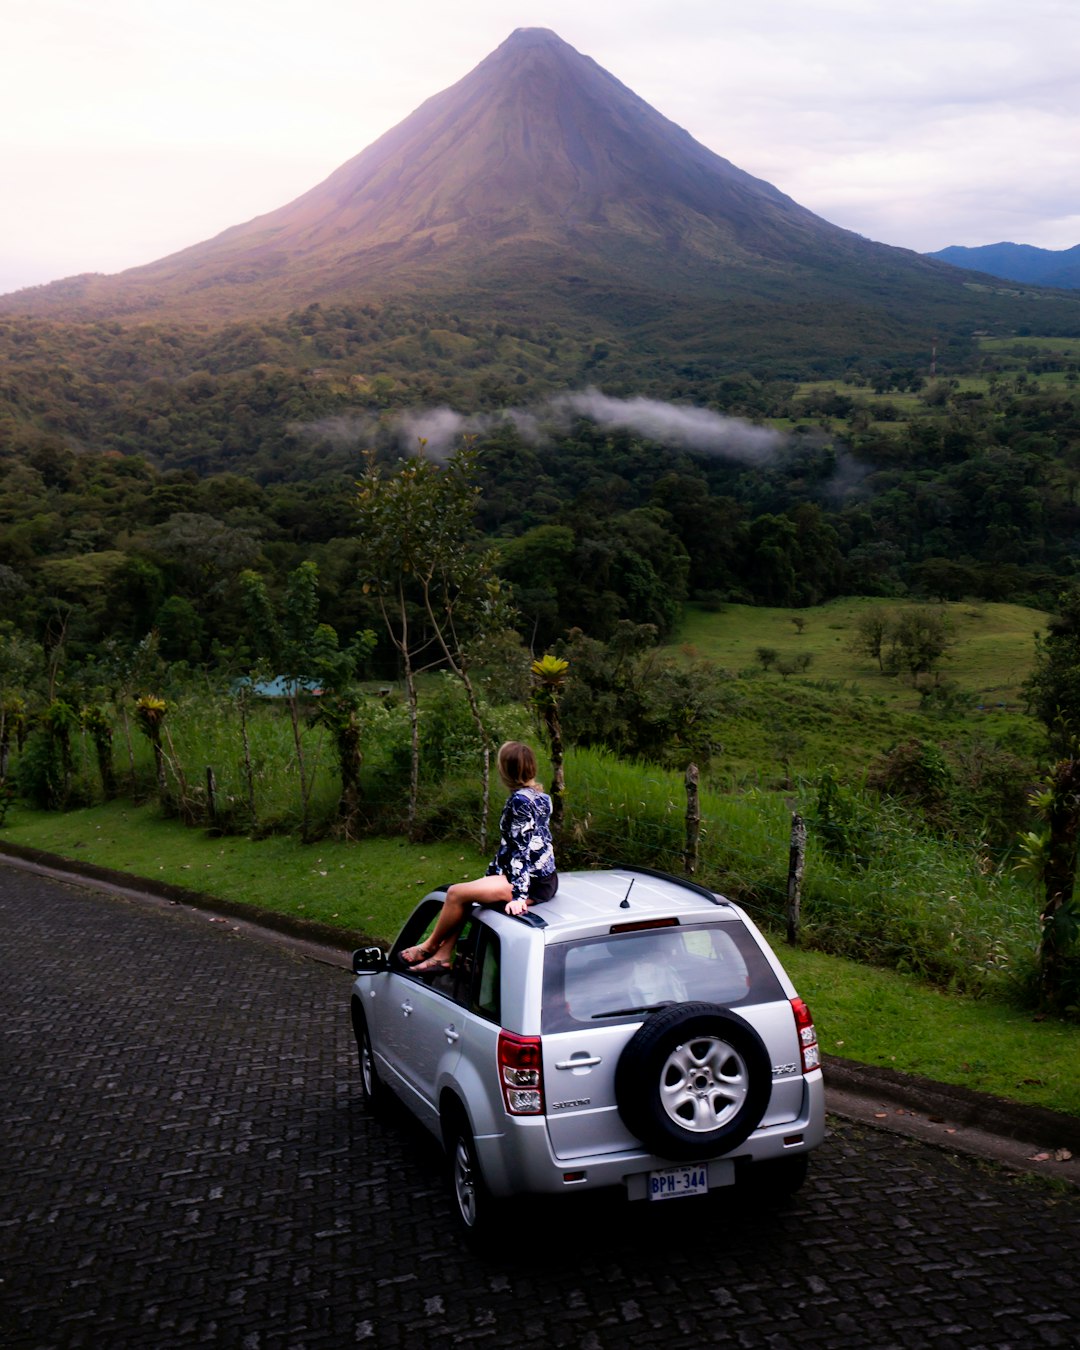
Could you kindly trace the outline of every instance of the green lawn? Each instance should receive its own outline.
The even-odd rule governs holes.
[[[289,836],[262,840],[216,837],[162,818],[156,807],[116,803],[61,815],[14,810],[0,835],[3,839],[287,915],[340,927],[351,942],[392,937],[417,899],[435,885],[480,873],[484,861],[473,847],[450,843],[411,846],[397,838],[301,845]],[[946,995],[913,978],[820,954],[779,947],[781,956],[814,1013],[824,1051],[834,1055],[889,1067],[1073,1114],[1080,1114],[1080,1028],[1052,1019],[1040,1020],[1006,1005]]]

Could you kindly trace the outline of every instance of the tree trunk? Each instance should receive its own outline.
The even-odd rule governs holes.
[[[698,864],[700,828],[701,819],[699,793],[699,771],[697,766],[691,762],[686,769],[685,782],[687,802],[685,822],[684,870],[691,876],[696,872]]]
[[[254,775],[249,735],[246,703],[242,697],[239,703],[245,779],[247,788],[250,819],[253,828],[257,826],[257,818]]]
[[[309,794],[306,767],[299,721],[299,684],[297,683],[289,696],[288,701],[300,782],[301,804],[301,838],[304,843],[310,842],[309,812]]]
[[[800,925],[801,890],[805,861],[807,831],[805,821],[796,813],[792,813],[791,835],[787,891],[787,941],[789,945],[798,946]]]
[[[549,739],[553,774],[550,794],[552,802],[552,827],[557,832],[561,832],[564,816],[565,781],[564,776],[564,753],[561,726],[557,707],[553,702],[544,712]]]
[[[128,754],[129,764],[129,774],[132,791],[134,791],[136,779],[136,771],[134,750],[129,721],[125,705],[121,702],[120,709],[122,722]]]
[[[1051,800],[1048,814],[1049,838],[1044,873],[1045,905],[1041,916],[1042,930],[1040,949],[1040,989],[1043,1005],[1055,1009],[1061,997],[1067,942],[1062,925],[1063,911],[1072,904],[1076,878],[1078,835],[1080,828],[1080,760],[1068,759],[1057,763],[1052,775]]]

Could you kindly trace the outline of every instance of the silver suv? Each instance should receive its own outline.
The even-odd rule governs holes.
[[[420,975],[398,960],[400,950],[422,942],[433,926],[445,893],[437,890],[420,902],[388,954],[375,946],[354,952],[351,1012],[366,1100],[375,1109],[388,1087],[442,1141],[448,1157],[452,1193],[463,1224],[476,1235],[489,1226],[502,1198],[620,1186],[630,1199],[664,1200],[695,1196],[752,1179],[776,1195],[794,1191],[805,1177],[808,1152],[824,1139],[825,1107],[817,1040],[810,1013],[760,932],[737,905],[691,882],[635,869],[561,874],[557,897],[515,918],[494,907],[473,907],[449,972]]]

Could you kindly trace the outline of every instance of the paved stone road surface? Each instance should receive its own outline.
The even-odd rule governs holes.
[[[208,1346],[268,1350],[296,1347],[688,1347],[1019,1350],[1080,1346],[1080,1199],[893,1136],[834,1121],[805,1192],[780,1216],[729,1200],[626,1206],[579,1196],[522,1218],[498,1260],[474,1255],[459,1241],[442,1187],[439,1152],[401,1113],[372,1121],[359,1104],[354,1050],[347,1022],[348,975],[251,938],[203,913],[119,899],[0,867],[0,1129],[0,1345],[11,1348]]]

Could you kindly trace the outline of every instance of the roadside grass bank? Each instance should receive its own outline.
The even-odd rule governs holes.
[[[261,839],[216,835],[163,816],[158,805],[116,802],[60,813],[13,809],[0,836],[0,847],[7,841],[116,870],[157,883],[165,883],[300,920],[339,928],[355,933],[356,939],[392,937],[414,904],[432,888],[477,875],[486,864],[472,845],[440,842],[411,846],[402,838],[374,837],[356,845],[327,839],[306,846],[294,835],[276,835]]]
[[[400,838],[369,838],[353,844],[326,840],[305,846],[289,835],[256,840],[238,836],[217,836],[163,817],[158,806],[115,802],[62,814],[12,809],[0,839],[107,867],[156,883],[164,882],[301,920],[340,927],[358,944],[366,937],[389,940],[418,899],[434,886],[481,872],[486,860],[470,845],[447,841],[410,845]],[[828,1054],[911,1073],[1031,1105],[1080,1116],[1080,1028],[1051,1018],[1040,1019],[990,997],[979,999],[944,993],[916,977],[817,952],[788,948],[771,932],[782,959],[813,1011],[824,1051]]]

